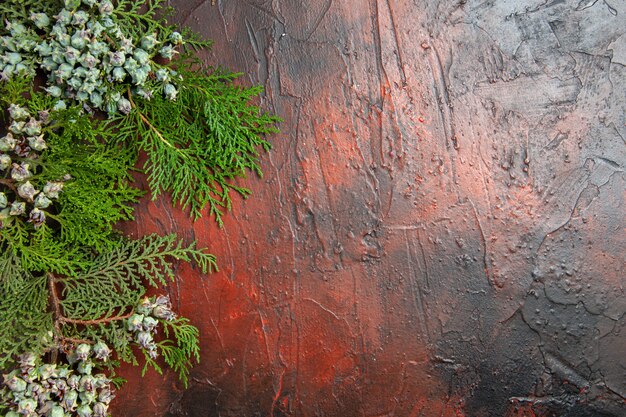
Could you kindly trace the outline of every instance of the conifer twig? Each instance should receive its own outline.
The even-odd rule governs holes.
[[[66,342],[75,345],[84,344],[88,344],[93,345],[95,341],[90,340],[82,339],[67,337],[62,337],[59,339],[63,342]]]
[[[60,301],[57,290],[56,285],[56,278],[52,273],[48,273],[48,285],[53,309],[54,325],[57,332],[57,336],[61,334],[60,319],[62,316]]]
[[[123,315],[106,318],[90,320],[81,320],[68,318],[63,316],[59,318],[60,323],[65,323],[83,325],[89,325],[104,324],[116,321],[124,320],[132,316],[134,313],[132,310],[130,313]]]
[[[163,136],[159,130],[145,117],[141,111],[137,110],[137,112],[141,119],[148,127],[151,130],[155,133],[160,140],[168,146],[174,149],[182,156],[186,158],[188,156],[181,152],[177,147],[172,144],[166,139]],[[129,87],[127,90],[127,95],[133,109],[138,109],[132,97],[132,93]]]
[[[50,273],[48,275],[48,285],[53,309],[55,330],[57,334],[56,337],[63,341],[86,343],[86,341],[78,339],[70,338],[65,337],[62,332],[62,324],[93,325],[110,323],[114,321],[124,320],[130,317],[135,312],[133,311],[126,314],[112,317],[90,320],[82,320],[65,317],[62,312],[61,301],[58,294],[58,289],[56,288],[57,282],[56,277]]]

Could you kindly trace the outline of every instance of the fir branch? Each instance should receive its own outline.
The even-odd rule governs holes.
[[[5,239],[9,250],[20,257],[22,265],[26,270],[39,273],[52,272],[71,276],[79,269],[85,265],[85,255],[80,247],[68,245],[55,239],[53,230],[44,225],[34,231],[29,224],[19,221],[14,223],[11,227],[0,230],[0,237]]]
[[[127,36],[137,39],[139,39],[146,34],[155,33],[159,33],[161,39],[167,39],[175,30],[180,30],[185,40],[185,49],[191,49],[195,51],[203,49],[208,49],[212,46],[212,42],[202,39],[199,35],[187,28],[178,28],[174,25],[168,23],[166,19],[174,13],[174,8],[164,6],[166,2],[165,0],[118,0],[114,15]]]
[[[144,365],[141,372],[142,377],[144,377],[148,369],[151,368],[155,370],[159,375],[163,375],[163,371],[162,369],[155,359],[151,358],[147,352],[143,350],[144,358]]]
[[[57,334],[61,334],[60,321],[62,318],[62,311],[60,301],[60,299],[58,295],[56,278],[52,273],[48,273],[47,276],[48,287],[51,301],[55,327]]]

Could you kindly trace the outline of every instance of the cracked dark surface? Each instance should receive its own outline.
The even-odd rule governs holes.
[[[181,267],[178,283],[170,289],[181,312],[202,329],[202,363],[193,370],[191,388],[184,392],[171,374],[140,379],[134,369],[125,371],[131,381],[120,394],[115,415],[126,416],[561,416],[626,416],[626,298],[624,292],[626,145],[626,3],[617,0],[417,1],[248,0],[232,1],[171,0],[178,19],[216,42],[205,60],[245,73],[243,83],[264,85],[267,91],[260,104],[284,118],[282,133],[271,139],[275,150],[263,157],[265,177],[243,181],[255,191],[251,200],[237,202],[222,231],[209,218],[192,223],[164,202],[144,203],[137,214],[141,232],[174,230],[207,246],[217,255],[222,271],[202,279],[191,268]]]

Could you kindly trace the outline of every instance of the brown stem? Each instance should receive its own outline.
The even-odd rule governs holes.
[[[112,46],[116,49],[118,47],[115,41],[108,36],[110,35],[105,34],[104,36],[106,41]]]
[[[12,179],[0,179],[0,184],[1,184],[7,187],[12,190],[12,191],[17,193],[17,189],[15,185],[15,181]]]
[[[56,329],[60,335],[60,320],[62,319],[62,315],[60,301],[57,290],[56,285],[56,278],[52,273],[48,273],[48,284],[50,293],[50,297],[52,302],[55,326],[55,331]]]
[[[66,337],[62,337],[61,340],[64,343],[68,343],[73,345],[84,344],[89,344],[93,345],[95,343],[94,342],[90,340],[74,338]]]
[[[70,344],[75,345],[83,343],[89,344],[93,344],[93,341],[82,339],[63,336],[62,325],[66,324],[87,325],[94,325],[108,323],[115,321],[124,320],[132,315],[133,311],[127,314],[118,316],[93,320],[80,320],[68,318],[64,316],[62,311],[61,300],[58,293],[56,277],[52,273],[48,273],[48,284],[53,312],[55,335],[56,342],[59,348],[65,348],[65,345]],[[58,352],[56,349],[52,351],[52,361],[56,363]]]
[[[84,320],[72,319],[65,317],[60,317],[59,320],[61,323],[65,323],[83,325],[92,325],[108,323],[115,321],[123,320],[129,318],[134,313],[132,312],[124,315],[92,320]]]
[[[141,119],[157,136],[163,143],[179,152],[184,158],[188,156],[184,154],[177,148],[166,139],[162,135],[160,132],[139,110],[138,113]],[[130,88],[126,91],[130,102],[133,109],[136,109],[136,105],[133,100]]]
[[[62,315],[61,311],[61,307],[56,286],[56,281],[55,277],[52,273],[48,273],[48,285],[50,294],[50,298],[52,303],[53,309],[53,319],[56,339],[64,339],[62,333],[61,329],[61,325],[59,319]],[[51,358],[53,363],[57,362],[58,353],[58,349],[52,350],[52,356]]]

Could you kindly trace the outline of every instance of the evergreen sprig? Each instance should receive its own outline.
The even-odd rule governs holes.
[[[177,70],[182,76],[177,99],[174,103],[159,95],[147,101],[138,97],[135,101],[129,94],[133,108],[128,116],[117,115],[112,121],[119,129],[117,138],[128,146],[136,146],[138,150],[145,151],[148,157],[145,166],[153,198],[157,198],[163,192],[170,192],[173,199],[191,212],[194,217],[199,217],[206,206],[221,226],[222,211],[231,209],[231,189],[245,197],[250,191],[235,184],[234,179],[245,176],[248,171],[262,175],[258,161],[259,149],[269,150],[270,144],[263,139],[264,135],[276,132],[276,118],[262,112],[255,106],[250,104],[250,100],[261,92],[260,87],[244,88],[233,83],[238,74],[209,69],[199,77],[191,68],[194,61],[186,59],[178,62]]]
[[[132,220],[136,202],[147,192],[154,199],[166,193],[195,219],[207,212],[221,227],[223,213],[231,209],[232,191],[245,197],[251,192],[236,183],[249,172],[261,175],[259,155],[271,147],[263,136],[276,131],[277,118],[262,111],[250,102],[261,93],[260,87],[245,88],[236,84],[237,74],[203,65],[193,53],[211,44],[187,29],[168,24],[165,0],[6,0],[0,3],[0,18],[7,23],[0,31],[0,162],[0,370],[6,372],[0,384],[0,414],[12,417],[21,415],[104,417],[113,397],[108,386],[123,381],[113,373],[121,361],[161,371],[164,364],[173,370],[187,387],[191,364],[199,361],[199,331],[186,318],[175,315],[168,296],[146,296],[176,279],[176,263],[192,263],[202,274],[217,270],[215,256],[173,235],[151,235],[135,239],[125,236],[116,228],[119,222]],[[139,189],[132,174],[146,174],[149,190]],[[144,166],[136,167],[141,153],[146,155]],[[91,374],[93,370],[106,371],[108,376]],[[92,386],[94,380],[100,384],[97,392]]]
[[[163,37],[168,36],[173,32],[179,30],[176,26],[168,23],[166,18],[174,13],[174,9],[170,7],[165,6],[166,0],[118,0],[114,13],[117,19],[121,24],[120,26],[127,35],[134,38],[140,38],[147,33],[158,33]],[[210,48],[213,42],[205,40],[187,28],[180,29],[185,40],[185,50],[191,49],[196,50]]]
[[[128,306],[134,305],[144,293],[146,283],[153,287],[167,284],[167,280],[175,278],[172,262],[174,260],[190,262],[194,261],[205,274],[216,268],[214,256],[196,249],[194,244],[184,248],[178,238],[174,234],[165,236],[150,235],[139,240],[123,240],[115,247],[99,255],[89,262],[89,267],[70,276],[60,279],[64,286],[62,305],[65,316],[72,319],[92,320],[111,317],[117,312],[122,311]]]
[[[47,0],[43,1],[39,0],[3,0],[0,4],[0,18],[3,22],[8,21],[25,20],[33,13],[43,12],[51,15],[60,10],[62,4],[62,0]]]
[[[186,388],[188,385],[188,376],[190,368],[190,359],[195,359],[198,363],[200,359],[199,350],[199,332],[197,328],[189,324],[189,320],[185,318],[178,318],[176,321],[164,323],[164,331],[166,339],[158,344],[162,353],[166,364],[174,371],[178,374]],[[168,337],[173,333],[173,340]]]
[[[22,267],[19,258],[10,253],[5,253],[0,258],[0,369],[4,369],[15,363],[15,359],[22,353],[31,351],[41,353],[52,344],[52,336],[49,332],[53,327],[52,313],[48,311],[48,293],[45,277],[35,277]]]

